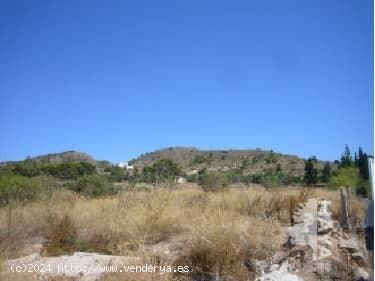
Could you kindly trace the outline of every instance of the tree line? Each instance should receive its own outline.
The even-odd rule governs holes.
[[[369,155],[363,151],[361,147],[358,148],[358,152],[355,152],[353,157],[348,145],[346,145],[344,151],[341,156],[340,160],[336,160],[333,164],[337,165],[337,169],[333,171],[329,162],[326,162],[323,169],[320,178],[317,168],[316,169],[317,160],[315,156],[308,158],[305,162],[305,166],[304,183],[310,186],[315,185],[320,182],[329,185],[327,186],[332,188],[347,187],[353,187],[359,195],[367,196],[369,185],[369,178],[368,161]]]

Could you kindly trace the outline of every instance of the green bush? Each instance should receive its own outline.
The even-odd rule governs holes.
[[[237,183],[244,182],[243,170],[241,169],[231,169],[229,170],[224,172],[224,174],[227,179],[229,183]]]
[[[146,166],[143,168],[141,177],[144,182],[151,183],[160,183],[168,181],[174,181],[177,176],[181,175],[181,169],[177,164],[172,161],[168,159],[160,159],[151,166]]]
[[[333,188],[348,187],[356,187],[358,184],[360,180],[359,173],[359,169],[355,167],[343,167],[338,169],[336,173],[331,177],[329,184],[329,186]]]
[[[40,163],[33,161],[28,160],[21,162],[14,165],[13,170],[14,173],[22,176],[29,177],[33,177],[38,176],[42,174],[41,168],[41,164]]]
[[[260,183],[266,187],[273,187],[281,185],[283,185],[284,181],[284,176],[282,172],[276,172],[268,171],[261,176]]]
[[[358,185],[356,189],[356,194],[361,196],[364,197],[368,197],[369,193],[369,181],[368,181],[361,179],[358,184]]]
[[[41,169],[45,174],[53,176],[62,179],[76,179],[83,176],[90,175],[94,174],[96,172],[96,168],[95,165],[85,162],[64,162],[66,163],[52,164],[44,164]]]
[[[80,179],[75,182],[71,184],[70,183],[69,189],[76,192],[86,195],[90,197],[97,197],[107,195],[111,195],[116,193],[116,191],[112,183],[105,177],[97,175],[90,175],[82,177]]]
[[[199,183],[202,187],[203,190],[207,192],[212,192],[223,191],[228,186],[229,182],[228,178],[224,173],[220,172],[209,172],[205,170],[199,177]]]
[[[125,179],[128,175],[125,174],[125,170],[123,168],[116,166],[109,166],[111,167],[107,167],[103,170],[106,172],[109,172],[110,174],[109,178],[110,178],[111,181],[116,182],[120,182]]]
[[[199,155],[195,156],[195,157],[192,162],[192,164],[202,164],[206,162],[206,157],[203,155]]]
[[[44,196],[48,196],[59,186],[57,182],[52,178],[43,176],[30,178],[18,175],[0,175],[0,205],[4,206],[5,205],[11,202],[16,202],[23,203],[34,200],[42,198]]]
[[[51,176],[66,180],[76,179],[82,176],[96,173],[96,168],[93,164],[86,162],[67,162],[55,164],[44,163],[36,161],[30,160],[26,160],[13,164],[9,164],[4,167],[0,167],[0,174],[9,174],[18,175],[26,177],[34,177],[44,175]]]
[[[330,187],[336,189],[342,187],[348,187],[355,188],[356,192],[358,195],[367,196],[369,187],[369,182],[365,180],[360,176],[360,172],[358,168],[353,166],[351,167],[342,167],[338,169],[330,179],[329,186]]]
[[[187,182],[192,183],[197,183],[198,181],[198,175],[196,174],[190,174],[192,175],[187,175],[186,178]]]

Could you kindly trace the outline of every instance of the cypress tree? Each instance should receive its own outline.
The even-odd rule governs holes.
[[[318,173],[316,168],[315,167],[314,163],[316,163],[316,157],[315,158],[314,156],[307,159],[309,160],[305,161],[305,171],[304,180],[305,184],[310,185],[312,185],[316,183],[317,181],[317,177]]]

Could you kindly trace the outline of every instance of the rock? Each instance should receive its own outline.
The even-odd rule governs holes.
[[[280,266],[279,264],[272,264],[269,269],[270,272],[279,270]]]
[[[255,260],[255,268],[258,274],[262,274],[268,270],[269,268],[269,263],[265,260]]]
[[[347,250],[351,253],[354,253],[359,252],[359,247],[357,241],[354,239],[352,238],[347,240],[343,239],[340,239],[339,246],[339,247]]]
[[[76,252],[70,256],[67,255],[54,257],[42,257],[38,254],[34,254],[16,259],[8,260],[8,265],[10,266],[14,264],[17,265],[27,264],[40,265],[49,265],[49,270],[48,270],[41,274],[40,278],[48,278],[52,276],[60,276],[64,275],[73,278],[81,278],[78,280],[87,281],[96,280],[100,278],[103,273],[99,270],[93,270],[93,268],[105,268],[112,270],[117,266],[126,265],[135,265],[140,263],[140,259],[136,257],[115,256],[107,255],[103,255],[95,253]]]
[[[291,217],[293,218],[293,222],[294,224],[298,224],[303,223],[303,219],[300,215],[296,214],[295,214]]]
[[[319,235],[326,234],[332,231],[333,229],[333,222],[331,220],[318,217],[317,220],[317,227],[318,233]]]
[[[269,273],[262,274],[261,276],[256,279],[256,281],[304,281],[303,279],[296,275],[290,272],[289,273],[288,267],[289,269],[289,263],[286,261],[280,266],[278,270],[273,271]]]
[[[301,247],[309,246],[312,250],[312,255],[314,260],[316,259],[317,239],[317,203],[316,199],[312,198],[307,201],[305,207],[298,211],[300,215],[298,219],[302,222],[294,225],[288,229],[289,240],[288,241],[288,245],[294,247],[296,246]]]
[[[332,244],[331,239],[329,235],[324,235],[319,237],[318,238],[318,246],[322,246],[329,249],[332,249]]]
[[[283,251],[277,251],[272,257],[271,262],[274,264],[280,264],[287,259],[287,253]]]
[[[333,227],[332,234],[334,234],[338,236],[341,236],[342,234],[342,230],[340,224],[336,221],[333,222]]]
[[[318,255],[317,259],[319,260],[324,259],[331,256],[332,254],[331,250],[328,249],[324,247],[319,247],[318,250],[317,257]]]
[[[325,199],[319,201],[319,207],[318,205],[319,211],[320,212],[328,212],[329,206],[331,205],[331,201],[327,200],[323,200]]]
[[[354,270],[354,281],[367,281],[371,280],[369,278],[369,273],[367,271],[360,267],[359,267]]]
[[[325,275],[329,272],[331,271],[331,266],[332,268],[331,262],[327,261],[320,261],[322,262],[318,262],[315,266],[315,272],[320,275]]]
[[[331,201],[325,200],[321,200],[320,202],[319,200],[318,210],[318,214],[317,212],[318,217],[328,220],[331,220],[331,213],[327,210],[329,210],[329,206],[331,205]]]
[[[335,258],[329,258],[322,260],[315,264],[314,271],[317,277],[316,279],[311,279],[314,280],[350,280],[352,281],[352,279],[347,279],[347,264]]]
[[[358,252],[351,254],[352,261],[353,260],[360,266],[366,266],[367,262],[366,263],[366,258],[364,256],[361,252]]]
[[[295,247],[296,245],[296,239],[292,236],[290,235],[288,238],[287,242],[285,244],[286,247],[291,248]]]

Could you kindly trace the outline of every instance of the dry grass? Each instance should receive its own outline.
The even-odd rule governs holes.
[[[62,220],[56,223],[52,224],[49,232],[46,238],[48,240],[44,243],[42,251],[43,255],[53,256],[57,256],[67,254],[73,254],[76,246],[76,241],[77,231],[75,226],[69,216],[66,215]]]
[[[268,259],[279,249],[284,240],[282,227],[290,225],[292,214],[298,203],[312,196],[318,196],[337,201],[337,193],[322,191],[308,192],[304,189],[288,188],[268,190],[262,188],[238,189],[216,193],[205,193],[195,186],[171,191],[158,189],[148,192],[126,192],[112,198],[86,199],[69,192],[57,192],[50,200],[32,203],[22,207],[0,209],[0,249],[4,259],[22,255],[22,248],[31,237],[39,236],[44,237],[52,248],[45,247],[46,254],[56,254],[68,241],[68,252],[75,250],[102,252],[122,255],[143,256],[150,259],[144,245],[150,245],[163,241],[172,241],[176,236],[183,237],[185,247],[177,259],[172,262],[190,266],[193,270],[192,276],[217,274],[225,278],[233,277],[237,280],[251,280],[254,274],[252,264],[253,259]],[[128,276],[112,274],[107,276],[105,280],[173,280],[176,276],[168,274],[155,278],[148,273],[143,276],[137,275]],[[74,245],[68,238],[70,234],[75,236]],[[361,206],[356,209],[357,215],[361,216]]]

